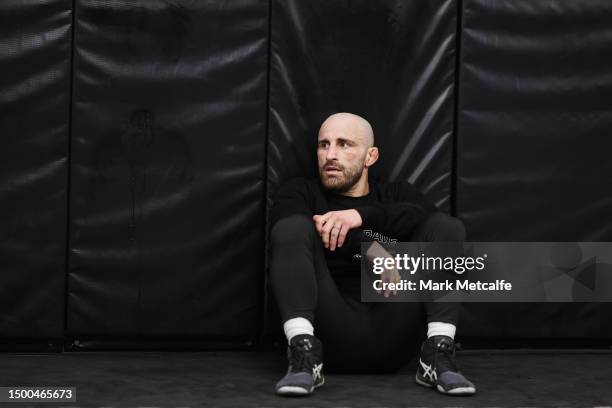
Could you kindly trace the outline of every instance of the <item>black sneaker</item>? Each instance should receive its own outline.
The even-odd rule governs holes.
[[[318,387],[324,385],[324,377],[322,372],[323,362],[322,343],[316,337],[305,334],[295,336],[292,338],[287,350],[289,365],[287,373],[276,385],[276,392],[278,395],[291,396],[301,396],[311,394]]]
[[[435,387],[441,393],[453,395],[475,395],[476,389],[473,383],[466,379],[458,369],[455,360],[455,345],[453,339],[447,336],[440,336],[433,336],[424,341],[421,348],[421,354],[415,379],[418,384],[428,387]]]

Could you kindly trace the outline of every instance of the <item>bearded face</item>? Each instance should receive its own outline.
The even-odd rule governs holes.
[[[373,133],[370,125],[366,120],[356,115],[348,113],[337,113],[326,119],[319,130],[317,146],[318,169],[321,182],[326,189],[340,194],[351,195],[356,193],[361,194],[367,190],[367,168],[373,164],[378,158],[378,150],[373,145]]]
[[[363,158],[350,163],[341,164],[336,160],[326,161],[323,165],[319,164],[319,176],[324,187],[339,194],[345,193],[358,182],[362,175],[364,167]]]

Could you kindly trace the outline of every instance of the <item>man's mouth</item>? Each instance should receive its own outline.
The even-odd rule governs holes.
[[[341,171],[340,168],[339,168],[335,166],[326,166],[324,169],[326,173],[331,174],[339,173]]]

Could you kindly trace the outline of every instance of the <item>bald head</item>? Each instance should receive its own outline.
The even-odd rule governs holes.
[[[358,140],[355,141],[362,143],[367,147],[374,147],[374,135],[373,130],[369,122],[362,117],[351,113],[342,112],[333,114],[326,119],[321,126],[319,133],[328,132],[341,132]]]
[[[372,128],[368,121],[357,115],[349,113],[337,113],[328,117],[321,126],[319,131],[317,153],[320,178],[324,186],[328,189],[342,194],[356,196],[365,195],[368,191],[367,175],[368,168],[378,160],[378,150],[374,145],[374,136]]]

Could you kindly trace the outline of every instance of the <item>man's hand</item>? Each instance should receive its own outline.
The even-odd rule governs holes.
[[[374,241],[367,251],[366,254],[367,257],[372,263],[374,258],[392,258],[392,256],[378,241]],[[389,269],[385,269],[385,271],[379,276],[383,284],[388,283],[399,283],[401,280],[401,276],[397,270],[395,266]],[[384,297],[388,298],[391,291],[394,295],[398,294],[396,290],[392,291],[389,289],[384,289]],[[381,292],[380,290],[376,291],[380,294]]]
[[[393,283],[397,284],[401,281],[401,277],[399,273],[395,267],[385,270],[380,276],[384,287],[384,283]],[[384,298],[388,298],[390,293],[393,293],[393,295],[397,295],[397,290],[391,290],[387,287],[384,291]],[[381,292],[379,289],[378,293],[380,294]]]
[[[325,247],[333,251],[338,247],[342,246],[345,240],[347,234],[350,229],[359,227],[362,223],[361,217],[358,211],[354,209],[348,209],[350,210],[335,211],[331,211],[321,215],[314,215],[313,218],[317,231],[321,237]]]

